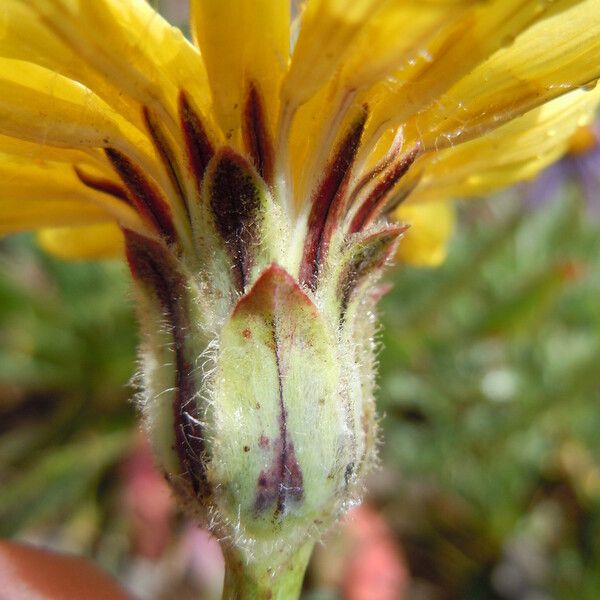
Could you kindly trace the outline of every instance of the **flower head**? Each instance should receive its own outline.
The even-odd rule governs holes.
[[[367,226],[402,200],[407,205],[483,192],[531,175],[563,152],[579,118],[584,120],[596,103],[598,92],[573,91],[592,87],[598,75],[598,0],[356,0],[311,0],[293,21],[288,0],[194,1],[192,29],[196,45],[190,44],[143,1],[5,0],[0,13],[2,189],[2,232],[47,226],[70,227],[44,239],[63,254],[107,255],[122,249],[120,229],[127,228],[148,235],[176,235],[178,244],[192,250],[196,198],[206,165],[216,151],[227,146],[248,159],[273,191],[274,199],[294,222],[307,221],[328,168],[336,168],[339,181],[329,180],[329,188],[342,187],[329,220],[343,222],[345,231]],[[131,191],[131,177],[143,175],[146,190]]]
[[[160,18],[144,0],[3,0],[0,10],[0,232],[48,227],[40,238],[46,247],[68,257],[125,253],[136,285],[142,331],[142,412],[157,458],[183,503],[215,528],[247,560],[264,566],[265,557],[277,555],[279,565],[309,542],[351,503],[374,456],[375,425],[373,399],[375,304],[381,292],[375,284],[405,229],[394,218],[432,224],[433,235],[400,246],[404,261],[437,262],[443,254],[426,247],[429,237],[440,246],[451,229],[451,216],[436,224],[446,198],[484,192],[532,174],[564,152],[572,132],[591,115],[600,97],[593,84],[600,74],[600,0],[308,0],[293,19],[289,0],[193,0],[192,44]]]

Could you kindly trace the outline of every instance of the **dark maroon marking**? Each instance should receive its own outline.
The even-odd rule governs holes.
[[[352,205],[359,194],[366,186],[390,166],[397,155],[398,151],[395,151],[381,161],[367,173],[361,177],[357,184],[353,188],[350,194],[349,206],[353,206]]]
[[[281,437],[273,444],[276,457],[268,471],[261,471],[257,481],[257,493],[254,506],[255,515],[261,515],[275,506],[273,516],[274,521],[284,513],[286,507],[289,502],[302,502],[304,494],[302,473],[296,459],[292,440],[287,440],[285,452],[282,448]]]
[[[137,210],[143,217],[154,225],[159,232],[163,234],[169,243],[175,242],[177,237],[172,218],[170,206],[156,185],[144,174],[142,170],[125,155],[114,148],[106,148],[105,152],[112,165],[129,191],[131,201]]]
[[[407,228],[407,226],[391,225],[378,232],[356,242],[351,250],[350,258],[344,267],[338,283],[337,295],[340,300],[340,321],[343,323],[349,302],[355,289],[366,276],[378,269],[382,268],[394,247],[394,243]]]
[[[335,155],[326,168],[325,175],[312,200],[312,206],[308,221],[308,227],[300,273],[299,281],[313,291],[316,289],[319,271],[331,237],[343,212],[345,194],[351,174],[351,169],[355,160],[368,114],[367,108],[363,107],[359,118],[353,123],[348,132],[337,148]]]
[[[85,185],[90,188],[110,195],[128,203],[129,205],[129,198],[126,191],[123,187],[116,183],[107,179],[85,173],[79,166],[73,166],[74,170],[79,180]]]
[[[283,390],[283,376],[280,353],[280,346],[275,324],[273,321],[272,331],[278,377],[278,391],[280,410],[279,423],[281,446],[281,451],[278,456],[279,460],[279,488],[275,513],[275,517],[284,513],[287,499],[297,502],[303,500],[303,476],[295,455],[293,443],[290,438],[287,428],[287,413]]]
[[[216,228],[226,245],[234,264],[234,269],[238,291],[243,292],[248,281],[252,264],[252,247],[256,245],[259,239],[259,228],[261,217],[261,198],[254,179],[253,168],[245,159],[230,149],[226,148],[221,150],[210,170],[209,202]]]
[[[422,172],[411,178],[410,184],[405,186],[401,186],[401,189],[395,192],[387,199],[382,211],[382,215],[388,215],[394,211],[401,204],[408,198],[420,182],[422,176]]]
[[[184,285],[182,277],[177,269],[173,267],[173,257],[161,242],[146,237],[128,229],[123,229],[126,243],[126,256],[132,276],[143,285],[150,286],[165,310],[171,315],[175,311],[177,295],[173,293],[177,291]]]
[[[420,150],[420,145],[416,145],[412,150],[405,155],[394,165],[388,170],[358,209],[351,222],[349,229],[349,233],[355,233],[363,229],[377,218],[384,209],[388,196],[400,179],[407,173],[419,154]]]
[[[149,239],[125,228],[126,254],[128,263],[133,277],[143,285],[151,287],[165,312],[173,337],[176,361],[176,392],[173,404],[176,450],[184,473],[187,477],[195,494],[201,498],[210,495],[210,487],[206,472],[206,449],[202,428],[198,420],[198,409],[195,401],[196,391],[192,366],[185,357],[186,332],[189,328],[185,303],[185,279],[179,272],[172,255],[162,243]]]
[[[186,93],[182,91],[179,96],[179,114],[181,127],[183,132],[187,150],[190,168],[194,175],[198,190],[201,189],[202,182],[206,168],[215,152],[212,144],[206,130],[200,117],[194,109],[189,101]]]
[[[154,146],[162,161],[169,178],[182,202],[186,209],[189,218],[190,214],[181,174],[178,165],[176,156],[171,143],[153,112],[145,106],[143,108],[143,117]]]
[[[242,130],[243,139],[246,149],[254,164],[258,172],[266,182],[272,183],[273,172],[274,154],[273,144],[267,127],[264,106],[259,92],[254,83],[251,83],[249,87],[243,115]]]
[[[349,484],[355,469],[355,462],[351,462],[347,464],[347,465],[344,472],[344,479],[345,485],[347,488]]]
[[[273,324],[273,339],[278,375],[280,413],[279,420],[279,436],[273,444],[274,459],[270,469],[260,473],[257,483],[257,494],[255,502],[255,513],[260,514],[271,508],[275,504],[273,519],[275,520],[285,512],[288,501],[301,502],[304,496],[303,479],[302,472],[295,456],[294,446],[287,429],[287,412],[283,395],[283,376],[280,363],[279,348],[275,324]]]

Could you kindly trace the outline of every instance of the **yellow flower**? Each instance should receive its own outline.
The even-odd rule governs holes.
[[[192,45],[142,0],[0,0],[0,234],[37,228],[42,245],[64,257],[126,256],[134,280],[142,330],[140,407],[157,459],[183,505],[215,530],[224,541],[227,565],[225,597],[291,599],[297,596],[313,542],[360,494],[362,479],[374,461],[377,433],[374,407],[375,305],[382,291],[374,285],[410,222],[401,260],[431,265],[442,261],[454,218],[447,199],[484,193],[532,175],[565,152],[575,131],[588,122],[600,99],[600,0],[307,0],[296,18],[289,0],[192,0]]]
[[[435,267],[443,263],[447,257],[449,241],[454,231],[455,223],[455,212],[453,204],[447,201],[427,202],[419,204],[403,204],[394,213],[395,219],[411,224],[396,252],[396,259],[402,262],[424,267]]]
[[[193,249],[195,198],[204,163],[225,144],[249,157],[274,190],[278,202],[299,221],[305,221],[325,172],[344,141],[348,143],[332,218],[347,231],[367,227],[401,200],[413,204],[484,192],[534,174],[565,151],[568,138],[597,105],[598,92],[575,91],[595,84],[600,64],[600,1],[592,0],[309,0],[298,18],[292,21],[289,2],[282,0],[198,0],[192,1],[194,46],[141,0],[3,0],[0,10],[0,233],[43,227],[61,227],[60,233],[41,235],[41,243],[65,256],[77,256],[79,238],[83,257],[114,255],[122,248],[120,227],[158,236],[166,225],[188,251]],[[117,157],[123,157],[153,190],[153,207],[133,187]]]

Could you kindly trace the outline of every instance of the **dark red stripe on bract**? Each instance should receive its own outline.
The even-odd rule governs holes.
[[[258,172],[267,183],[272,183],[274,150],[271,138],[268,131],[263,102],[258,90],[254,84],[250,84],[244,109],[242,128],[244,144],[246,149],[254,164]]]
[[[312,200],[312,207],[308,220],[308,226],[303,257],[300,270],[300,282],[312,290],[316,290],[318,274],[326,252],[331,236],[338,225],[344,206],[344,199],[353,164],[359,147],[367,116],[366,106],[358,118],[352,125],[339,145],[333,158],[326,168],[325,175]]]
[[[415,146],[412,150],[405,155],[387,171],[367,197],[359,207],[351,222],[349,229],[349,233],[355,233],[362,230],[376,219],[385,209],[388,195],[399,181],[408,171],[416,159],[420,150],[420,146]]]
[[[357,184],[354,186],[350,195],[349,204],[349,208],[351,207],[355,200],[366,186],[368,185],[387,169],[394,162],[400,151],[403,139],[397,133],[393,143],[387,155],[380,161],[369,171],[361,177]]]
[[[394,211],[409,197],[419,184],[423,175],[423,170],[411,176],[410,182],[405,185],[400,186],[397,190],[390,194],[381,210],[381,215],[389,215]]]
[[[174,257],[162,243],[147,238],[129,230],[124,230],[127,260],[133,277],[144,287],[154,294],[160,303],[173,337],[173,346],[175,354],[176,390],[173,404],[176,450],[183,473],[187,477],[196,496],[207,496],[210,492],[206,471],[206,449],[204,441],[204,433],[198,419],[197,396],[192,364],[187,360],[185,348],[186,336],[190,330],[187,314],[185,278],[180,274]]]
[[[81,168],[77,166],[73,166],[74,170],[79,180],[90,189],[102,192],[129,203],[129,198],[125,189],[116,183],[108,179],[87,173]]]
[[[191,104],[185,92],[181,92],[179,98],[179,112],[181,128],[183,132],[187,150],[190,168],[194,175],[197,184],[198,190],[200,190],[205,171],[215,151],[202,120]]]
[[[347,308],[354,291],[366,277],[382,268],[395,247],[395,242],[408,226],[390,225],[379,231],[356,241],[351,246],[338,283],[337,296],[340,300],[340,321],[344,321]]]
[[[131,201],[137,210],[144,218],[155,226],[156,230],[162,234],[170,244],[177,240],[176,230],[173,223],[170,206],[159,189],[144,173],[137,165],[121,152],[113,148],[108,148],[104,151],[129,192]]]
[[[213,216],[215,227],[225,244],[233,261],[237,287],[242,293],[249,279],[252,262],[252,247],[258,243],[260,221],[262,217],[260,191],[257,187],[256,174],[252,166],[242,157],[229,148],[224,148],[215,157],[207,174],[207,185],[209,200],[209,206]]]

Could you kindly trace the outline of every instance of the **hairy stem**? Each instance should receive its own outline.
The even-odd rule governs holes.
[[[293,555],[281,563],[276,556],[273,560],[259,563],[247,563],[233,548],[224,548],[225,566],[225,576],[223,594],[223,600],[295,600],[299,598],[306,568],[313,549],[314,543],[310,542],[303,546]]]

